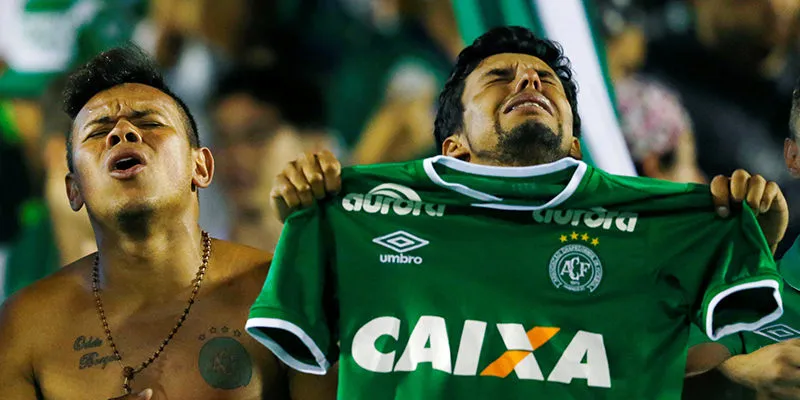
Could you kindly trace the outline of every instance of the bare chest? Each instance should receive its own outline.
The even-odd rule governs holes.
[[[212,301],[197,303],[177,333],[147,367],[136,374],[131,386],[135,392],[148,388],[155,390],[153,400],[180,399],[287,399],[285,371],[270,352],[246,333],[244,327],[248,306]],[[67,321],[47,327],[49,340],[38,344],[34,365],[37,382],[45,399],[106,399],[122,395],[123,366],[130,366],[138,370],[158,349],[174,326],[182,311],[180,304],[165,304],[162,310],[136,312],[121,318],[115,318],[109,311],[108,322],[121,358],[115,356],[95,309],[90,306],[67,316]]]

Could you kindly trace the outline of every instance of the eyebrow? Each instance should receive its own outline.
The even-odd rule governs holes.
[[[490,70],[484,74],[484,77],[507,77],[513,74],[513,69],[510,67],[503,67],[501,68],[494,68]]]
[[[111,123],[120,117],[104,116],[91,121],[84,125],[84,129],[96,125],[102,125]],[[150,109],[147,109],[139,111],[134,111],[129,114],[123,116],[130,119],[138,119],[143,118],[147,116],[155,114],[159,114],[156,110]]]
[[[501,68],[494,68],[485,73],[482,77],[507,77],[513,73],[513,67],[503,67]],[[549,71],[545,69],[535,69],[538,75],[543,78],[553,78],[556,76]]]
[[[549,71],[544,69],[537,69],[536,71],[539,76],[542,77],[546,77],[550,78],[555,77],[555,75]]]

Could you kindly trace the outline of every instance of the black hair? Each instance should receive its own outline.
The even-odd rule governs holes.
[[[792,95],[792,103],[790,115],[789,128],[789,139],[796,140],[800,137],[796,131],[797,129],[797,124],[800,123],[800,78],[797,79]]]
[[[141,49],[133,44],[108,50],[99,54],[77,69],[68,77],[63,94],[63,109],[73,121],[86,103],[97,94],[101,92],[122,84],[129,83],[143,84],[159,90],[173,99],[178,105],[184,116],[184,120],[190,145],[194,148],[200,147],[198,131],[195,120],[187,106],[179,97],[168,88],[156,63]],[[70,171],[73,171],[71,131],[67,138],[67,159]]]
[[[225,98],[237,94],[245,94],[260,102],[274,106],[279,112],[282,119],[295,127],[302,129],[310,129],[323,128],[326,122],[325,101],[322,89],[312,74],[306,72],[299,66],[288,65],[266,66],[238,65],[225,74],[218,82],[212,97],[212,105],[216,105]]]
[[[574,80],[569,60],[558,43],[537,37],[529,29],[513,26],[495,28],[482,35],[460,52],[455,65],[438,99],[438,111],[435,119],[434,134],[439,151],[445,139],[463,128],[463,120],[464,106],[461,99],[464,90],[466,77],[485,59],[496,54],[507,53],[515,53],[532,55],[540,59],[553,69],[563,86],[573,114],[573,136],[580,137],[581,122],[577,106],[577,84]]]

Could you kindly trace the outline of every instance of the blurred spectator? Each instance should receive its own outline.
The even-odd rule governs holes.
[[[40,189],[44,197],[29,202],[25,224],[20,236],[9,251],[4,282],[6,295],[10,295],[25,286],[43,277],[59,268],[96,250],[93,231],[85,210],[76,213],[70,208],[66,194],[64,178],[68,172],[66,160],[66,134],[71,127],[71,120],[61,109],[61,91],[64,82],[63,78],[58,78],[50,87],[40,101],[42,119],[40,131],[37,137],[37,155],[25,161],[36,170],[42,172],[38,179],[32,180]]]
[[[0,178],[9,190],[4,191],[0,197],[0,245],[9,243],[18,236],[24,216],[23,210],[27,200],[35,196],[36,190],[31,181],[35,174],[31,169],[26,156],[36,149],[32,144],[33,140],[30,131],[35,128],[35,124],[23,123],[32,118],[38,118],[37,108],[30,106],[30,102],[18,100],[0,100]]]
[[[344,5],[356,24],[363,26],[361,36],[353,39],[350,46],[344,48],[342,65],[335,71],[330,79],[331,87],[327,89],[330,125],[353,150],[352,163],[359,164],[406,160],[433,152],[432,128],[435,96],[442,85],[452,64],[463,45],[459,36],[449,1],[399,0],[380,0],[368,2],[353,0],[343,0]]]
[[[800,0],[695,0],[690,2],[695,20],[686,32],[675,32],[657,40],[649,48],[646,70],[677,89],[693,121],[700,167],[709,175],[729,174],[738,167],[760,174],[781,184],[790,206],[790,225],[786,236],[796,236],[800,226],[800,187],[794,185],[781,159],[775,155],[781,153],[783,140],[787,137],[793,85],[798,69],[797,39],[800,20]],[[779,248],[776,254],[779,258],[791,242],[786,240]]]
[[[728,174],[738,167],[757,172],[781,183],[788,182],[788,176],[780,159],[773,156],[780,153],[782,141],[787,135],[792,86],[796,69],[797,27],[800,20],[800,0],[775,1],[757,0],[695,0],[691,2],[695,21],[688,31],[670,34],[653,42],[649,50],[646,70],[677,89],[693,120],[701,168],[710,175]]]
[[[212,112],[215,128],[215,147],[217,174],[232,211],[229,238],[234,241],[267,250],[273,250],[283,226],[273,214],[268,201],[273,179],[284,166],[304,151],[324,149],[335,149],[335,143],[324,127],[325,108],[321,91],[313,82],[303,79],[305,75],[299,70],[281,70],[274,68],[237,67],[221,79],[214,97]]]
[[[619,111],[621,115],[621,127],[639,175],[678,182],[706,183],[706,179],[698,166],[694,139],[689,118],[677,97],[664,87],[652,81],[636,77],[632,77],[621,81],[615,85]]]
[[[601,0],[597,2],[600,21],[599,25],[605,40],[609,70],[615,89],[622,131],[639,175],[679,182],[704,182],[705,178],[698,166],[690,118],[676,94],[650,77],[640,75],[640,70],[646,57],[646,44],[644,32],[640,25],[643,21],[643,11],[630,0]]]

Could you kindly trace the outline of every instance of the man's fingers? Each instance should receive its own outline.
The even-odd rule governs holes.
[[[731,178],[730,185],[730,193],[731,197],[735,202],[739,203],[745,200],[748,190],[748,185],[750,174],[743,170],[739,169],[734,172]]]
[[[333,194],[338,193],[341,189],[341,165],[338,159],[328,150],[324,150],[317,153],[317,159],[324,178],[325,188],[326,192]]]
[[[720,216],[724,218],[730,216],[730,180],[727,176],[719,175],[714,177],[710,185],[710,188],[715,208]]]
[[[276,178],[271,192],[271,196],[276,202],[279,201],[284,203],[289,208],[297,208],[300,204],[300,200],[296,190],[285,174],[281,173]]]
[[[311,206],[313,203],[313,196],[310,184],[307,181],[303,173],[299,171],[295,162],[292,162],[284,171],[284,173],[288,179],[289,182],[293,185],[302,206],[307,207]]]
[[[766,212],[766,210],[762,210],[761,206],[767,184],[767,180],[760,175],[755,175],[750,177],[747,184],[747,192],[745,198],[747,203],[756,215]]]
[[[780,207],[785,204],[782,193],[777,183],[773,182],[767,182],[765,186],[764,192],[759,205],[759,209],[761,213],[765,213],[776,207],[776,210],[780,210],[779,206]]]
[[[278,219],[283,223],[286,219],[292,210],[299,208],[300,202],[299,198],[293,186],[284,174],[281,174],[276,177],[270,196],[272,199],[272,203],[274,210],[277,214]]]
[[[298,165],[304,176],[306,181],[310,185],[313,197],[317,199],[322,199],[325,195],[325,186],[323,177],[323,173],[315,155],[312,153],[306,153],[299,156],[297,161]]]

